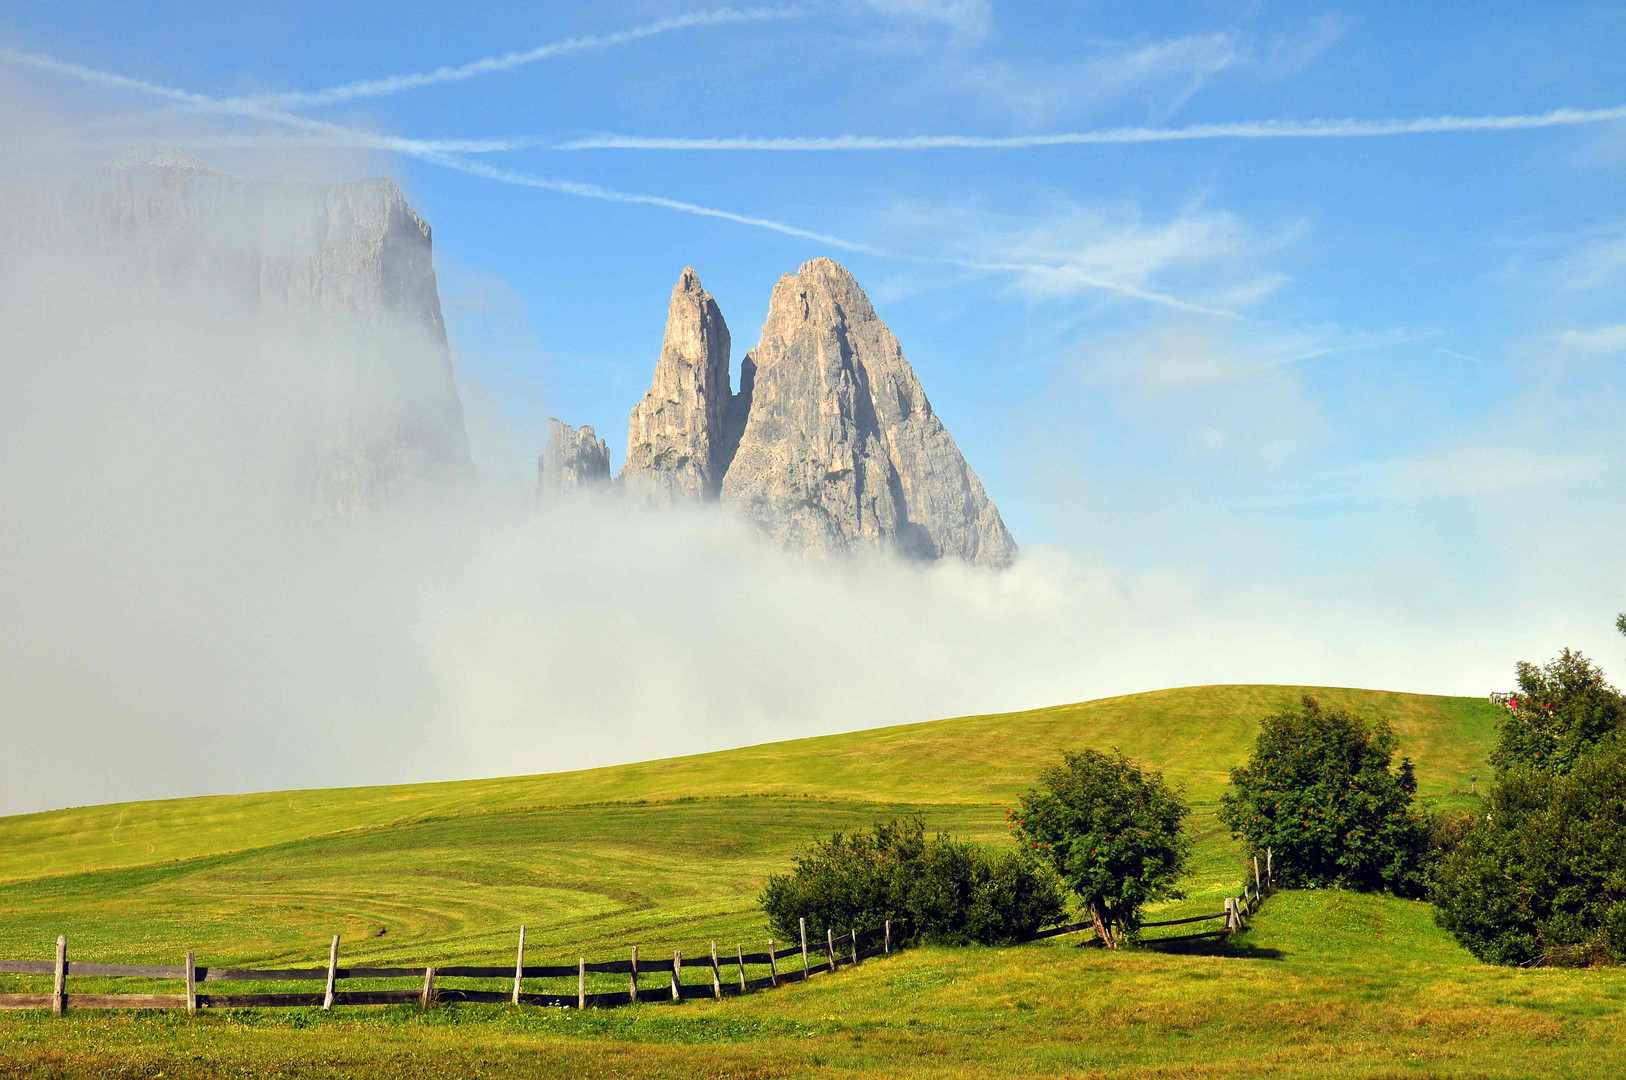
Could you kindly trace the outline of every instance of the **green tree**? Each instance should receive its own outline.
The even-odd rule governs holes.
[[[1503,771],[1465,835],[1443,856],[1433,870],[1430,891],[1437,921],[1483,961],[1508,964],[1585,964],[1608,960],[1626,963],[1626,745],[1614,740],[1581,757],[1567,773],[1519,764]]]
[[[1416,783],[1411,761],[1403,758],[1397,770],[1391,767],[1398,742],[1386,719],[1368,723],[1344,710],[1323,708],[1315,698],[1305,695],[1298,710],[1288,709],[1263,719],[1250,761],[1231,770],[1229,790],[1222,796],[1219,818],[1257,854],[1271,850],[1276,877],[1283,885],[1305,887],[1333,885],[1365,890],[1386,887],[1402,895],[1421,896],[1429,827],[1412,809]]]
[[[1065,913],[1065,891],[1044,864],[1020,851],[995,852],[940,834],[929,838],[918,816],[875,825],[871,832],[837,833],[816,842],[795,859],[791,873],[771,876],[760,900],[772,931],[780,940],[797,941],[802,918],[815,939],[823,940],[827,931],[878,934],[890,920],[895,943],[996,944],[1026,940],[1043,927],[1060,921]]]
[[[1516,667],[1519,689],[1499,723],[1499,738],[1490,760],[1500,773],[1518,764],[1559,773],[1569,772],[1590,749],[1616,732],[1626,718],[1626,699],[1608,683],[1602,670],[1584,655],[1566,648],[1559,657],[1540,667],[1523,661]],[[1617,625],[1626,623],[1626,615]]]
[[[1142,905],[1153,900],[1183,896],[1174,884],[1187,869],[1191,845],[1182,828],[1190,809],[1179,793],[1167,786],[1159,773],[1144,771],[1115,750],[1111,756],[1091,749],[1064,753],[1062,762],[1041,772],[1038,786],[1020,796],[1018,809],[1011,814],[1013,832],[1051,864],[1083,904],[1104,944],[1112,947],[1139,928]]]

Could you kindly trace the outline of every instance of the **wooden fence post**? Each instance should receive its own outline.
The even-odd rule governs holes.
[[[1262,890],[1262,879],[1258,856],[1256,854],[1253,858],[1253,870],[1256,894]]]
[[[579,956],[578,967],[578,1001],[577,1006],[579,1010],[584,1010],[586,1006],[585,972],[585,958]]]
[[[671,996],[673,1001],[681,1001],[680,986],[681,958],[681,950],[675,949],[672,969]]]
[[[1272,859],[1272,849],[1266,848],[1266,883],[1272,893],[1274,889]]]
[[[885,921],[884,936],[884,953],[890,954],[891,920]]]
[[[743,961],[743,947],[741,943],[737,943],[737,956],[738,962],[741,993],[743,996],[747,991],[747,981],[744,962]]]
[[[326,982],[323,1007],[324,1011],[331,1010],[335,999],[335,988],[338,948],[341,935],[335,934],[332,939],[330,950],[330,958],[326,976]]]
[[[52,1006],[53,1014],[59,1017],[63,1015],[65,1008],[65,981],[67,969],[67,944],[65,935],[59,935],[56,945]]]
[[[633,945],[631,951],[631,969],[629,979],[629,1001],[635,1004],[638,1000],[638,945]]]
[[[185,976],[186,1006],[189,1014],[195,1014],[197,1010],[195,952],[187,951],[185,958]]]
[[[809,973],[809,955],[806,930],[806,922],[805,917],[799,919],[802,958],[803,962],[803,978],[806,979]]]
[[[833,929],[827,926],[827,948],[829,964],[828,972],[835,972],[837,965],[837,955],[835,949],[833,937]]]
[[[435,976],[436,968],[432,965],[426,967],[420,1005],[422,1009],[428,1009],[435,999]]]
[[[768,939],[768,951],[770,966],[770,973],[771,985],[776,988],[779,986],[776,960],[774,947],[775,943],[773,939]]]
[[[525,947],[525,927],[522,923],[519,929],[519,936],[514,979],[511,1000],[515,1006],[520,1003]]]
[[[852,939],[852,962],[853,966],[859,965],[859,950],[856,929],[850,928],[849,934]]]
[[[721,999],[720,980],[720,970],[717,949],[714,938],[711,942],[711,964],[713,979],[714,998]]]
[[[1235,906],[1234,898],[1226,898],[1224,904],[1225,926],[1224,928],[1227,933],[1232,932],[1236,929]]]

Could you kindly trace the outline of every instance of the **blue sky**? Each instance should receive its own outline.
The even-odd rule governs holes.
[[[1613,614],[1625,606],[1626,288],[1626,7],[1599,3],[1307,6],[1249,3],[999,5],[988,0],[858,0],[758,8],[666,3],[524,6],[9,3],[0,11],[1,79],[85,139],[174,141],[231,171],[328,178],[391,174],[433,226],[449,327],[483,467],[514,475],[535,458],[548,414],[599,428],[619,462],[628,412],[648,384],[672,282],[693,264],[729,319],[737,360],[756,339],[774,280],[812,256],[831,254],[852,268],[900,339],[933,401],[1022,543],[1083,551],[1129,573],[1207,588],[1289,590],[1303,601],[1447,617],[1459,628],[1514,618],[1614,660]],[[1068,133],[1090,136],[1065,145],[909,146],[913,137],[1012,139]],[[720,211],[732,217],[561,191],[558,181]],[[423,80],[356,86],[552,46],[560,47]],[[1412,133],[1361,135],[1363,123],[1437,120]],[[502,151],[443,143],[482,139],[519,146]],[[902,141],[850,150],[847,136]],[[1164,135],[1219,124],[1212,138]],[[347,86],[316,100],[287,95]]]

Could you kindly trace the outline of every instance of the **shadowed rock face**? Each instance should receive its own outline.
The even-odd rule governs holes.
[[[35,191],[36,229],[46,241],[75,251],[118,286],[122,302],[138,309],[151,302],[186,303],[228,319],[244,336],[219,362],[274,386],[292,403],[284,420],[268,424],[290,442],[279,450],[298,460],[296,494],[312,518],[349,517],[434,484],[469,480],[473,471],[461,405],[454,382],[432,259],[431,231],[391,180],[373,179],[335,185],[269,183],[225,175],[173,150],[130,154],[77,183]]]
[[[626,461],[620,477],[628,496],[659,507],[716,500],[726,467],[724,427],[731,397],[729,373],[731,335],[713,298],[704,290],[693,268],[685,268],[671,295],[664,340],[650,390],[630,414]]]
[[[605,441],[597,438],[593,427],[584,425],[579,430],[550,417],[550,436],[538,465],[538,497],[544,499],[556,498],[580,490],[597,486],[608,486],[611,482],[608,447]]]
[[[927,561],[951,556],[979,566],[1007,567],[1017,548],[976,476],[935,414],[899,345],[848,271],[830,259],[815,259],[777,283],[760,342],[742,361],[740,393],[728,395],[728,334],[714,303],[688,268],[674,291],[656,383],[633,414],[624,480],[629,491],[662,506],[717,497],[769,537],[789,547],[821,555],[880,549]]]

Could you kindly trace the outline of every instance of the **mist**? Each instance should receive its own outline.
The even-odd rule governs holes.
[[[88,230],[57,199],[100,166],[65,152],[0,178],[9,231],[0,256],[0,729],[10,781],[0,792],[0,813],[109,801],[281,788],[422,781],[586,767],[823,733],[1209,682],[1280,682],[1477,693],[1505,684],[1512,659],[1555,651],[1555,627],[1534,619],[1487,637],[1477,615],[1446,622],[1334,600],[1295,597],[1184,566],[1126,573],[1078,548],[1031,545],[1007,572],[869,558],[818,562],[770,547],[720,509],[647,513],[607,493],[538,506],[529,483],[527,433],[480,430],[475,440],[477,474],[407,491],[362,515],[316,518],[307,511],[312,459],[339,419],[363,425],[380,398],[407,403],[433,393],[433,364],[384,362],[377,346],[406,332],[384,324],[366,335],[294,333],[239,305],[227,264],[191,261],[162,246],[131,253]],[[244,241],[298,226],[272,218],[224,227]],[[488,401],[496,391],[461,374],[461,401]],[[501,409],[481,408],[481,425],[501,425]]]

